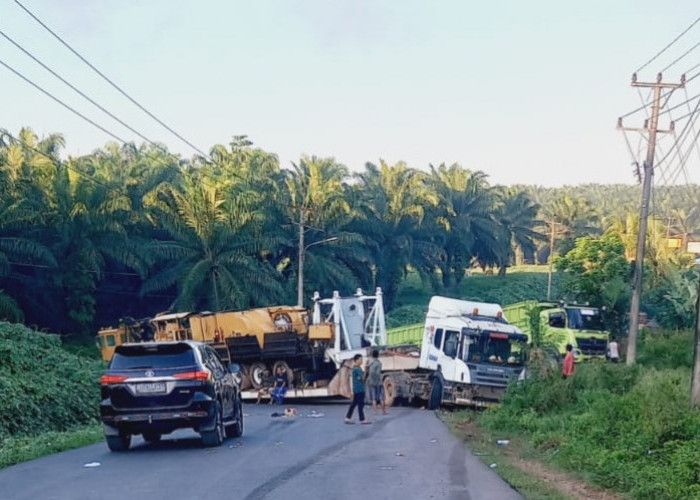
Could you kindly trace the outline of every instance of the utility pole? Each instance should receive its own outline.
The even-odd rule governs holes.
[[[681,84],[674,84],[662,83],[662,74],[658,73],[656,82],[638,82],[636,72],[632,78],[632,86],[649,88],[653,89],[653,99],[650,118],[642,129],[622,127],[622,120],[618,119],[618,128],[625,130],[631,130],[643,132],[648,132],[648,148],[643,170],[643,183],[640,213],[640,220],[636,251],[632,288],[632,296],[630,312],[630,321],[626,361],[628,365],[634,364],[636,360],[637,339],[639,326],[639,317],[642,288],[643,263],[645,255],[645,250],[647,226],[652,184],[653,180],[656,139],[658,132],[669,132],[658,130],[658,122],[661,103],[661,90],[665,88],[671,89],[682,88],[685,83],[685,74],[681,78]]]
[[[693,368],[691,380],[691,389],[690,398],[691,408],[696,408],[700,407],[700,291],[699,289],[698,297],[698,301],[696,305],[697,309],[695,327],[694,355]]]
[[[299,235],[298,258],[298,275],[297,298],[297,307],[303,307],[303,288],[305,256],[305,247],[304,243],[305,231],[305,211],[306,207],[302,205],[299,210]]]
[[[545,223],[551,226],[550,235],[549,261],[548,278],[547,296],[547,300],[551,300],[552,281],[553,271],[554,246],[555,240],[555,236],[558,234],[563,234],[567,232],[566,226],[559,231],[555,228],[562,223],[560,223],[553,220],[551,221],[544,220]]]

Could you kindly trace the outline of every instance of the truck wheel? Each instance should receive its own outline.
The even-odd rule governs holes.
[[[231,438],[237,438],[242,436],[243,432],[243,419],[242,402],[239,396],[235,404],[235,408],[234,412],[235,418],[234,422],[226,428],[226,437]]]
[[[160,433],[152,432],[144,432],[143,434],[143,438],[146,442],[151,443],[155,443],[160,441],[162,437]]]
[[[392,407],[396,398],[396,384],[393,376],[387,374],[383,381],[383,388],[386,407]]]
[[[439,409],[442,401],[443,393],[443,386],[441,380],[438,378],[434,378],[431,386],[431,390],[429,399],[428,404],[428,409],[433,410]]]
[[[267,367],[263,363],[259,362],[251,364],[249,374],[251,383],[254,389],[260,389],[263,384],[264,373]]]
[[[225,433],[222,415],[221,414],[221,406],[216,402],[214,406],[215,420],[215,427],[210,431],[201,432],[202,443],[206,447],[216,447],[221,446],[224,440]]]
[[[131,442],[131,434],[120,434],[117,436],[112,436],[110,435],[106,436],[107,445],[112,452],[123,452],[128,450],[130,446]]]

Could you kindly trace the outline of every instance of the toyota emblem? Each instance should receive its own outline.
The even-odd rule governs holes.
[[[152,370],[148,370],[145,372],[145,376],[148,377],[153,377],[155,374],[156,373]]]

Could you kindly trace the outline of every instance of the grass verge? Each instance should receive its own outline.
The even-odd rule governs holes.
[[[471,452],[503,478],[509,484],[528,500],[574,500],[579,497],[566,494],[558,489],[532,470],[524,470],[517,456],[520,447],[511,440],[508,449],[495,445],[497,438],[479,426],[477,422],[478,418],[475,412],[467,410],[454,412],[441,412],[441,418],[454,434],[467,444]]]
[[[103,433],[100,425],[91,425],[67,431],[59,432],[55,431],[47,432],[37,436],[18,436],[8,437],[0,442],[0,469],[47,455],[82,447],[99,442],[103,440]]]

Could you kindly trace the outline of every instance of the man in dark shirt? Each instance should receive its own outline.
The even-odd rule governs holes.
[[[276,371],[275,378],[275,383],[271,397],[274,402],[281,405],[284,401],[284,397],[286,393],[289,384],[287,372],[283,366],[278,366]]]
[[[344,421],[349,424],[353,424],[354,422],[352,418],[355,407],[357,407],[361,425],[362,424],[369,424],[370,422],[366,420],[364,412],[365,390],[365,378],[362,366],[362,355],[356,354],[353,358],[352,381],[352,393],[353,391],[352,401]]]

